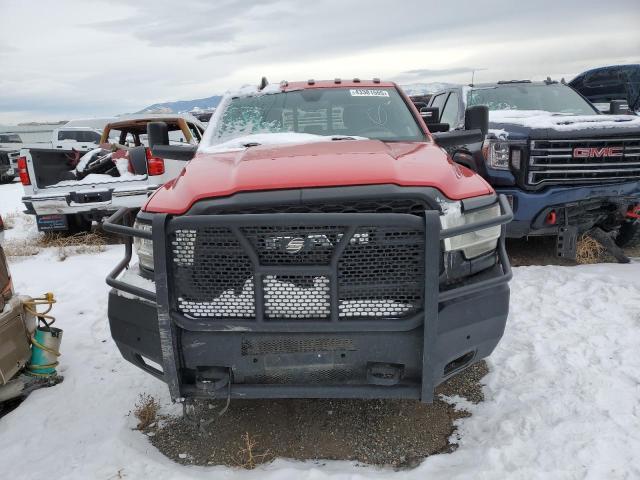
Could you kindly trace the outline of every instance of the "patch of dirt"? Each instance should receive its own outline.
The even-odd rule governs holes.
[[[227,412],[219,418],[216,413],[223,405],[219,402],[201,402],[196,405],[196,416],[205,420],[214,419],[204,432],[183,418],[163,418],[153,428],[144,430],[153,444],[166,456],[181,464],[238,466],[249,468],[277,457],[304,460],[349,460],[367,464],[384,465],[400,468],[414,467],[429,455],[451,452],[457,447],[448,441],[455,430],[454,420],[470,415],[462,411],[456,411],[452,405],[440,399],[440,395],[458,395],[476,403],[484,400],[480,381],[488,371],[486,363],[482,361],[453,377],[436,389],[436,401],[429,405],[407,400],[328,400],[324,399],[300,400],[233,400]],[[246,461],[251,452],[251,463]]]

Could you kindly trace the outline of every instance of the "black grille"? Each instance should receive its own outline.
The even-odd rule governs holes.
[[[179,286],[176,297],[178,309],[183,313],[193,317],[245,318],[255,316],[255,289],[253,279],[253,265],[235,235],[228,229],[208,226],[197,229],[180,229],[175,232],[171,241],[173,262],[174,283]]]
[[[309,265],[328,264],[331,259],[335,247],[346,231],[343,227],[331,226],[319,228],[315,227],[293,226],[287,229],[280,227],[264,226],[262,227],[243,228],[242,232],[252,244],[260,259],[261,264],[266,265],[291,264],[300,264]]]
[[[340,317],[358,318],[363,317],[402,317],[415,312],[420,307],[423,294],[424,246],[423,232],[416,230],[401,230],[393,228],[359,228],[349,243],[339,261],[338,268],[340,302],[339,307]]]
[[[245,339],[241,345],[241,352],[242,356],[279,354],[321,352],[352,351],[356,350],[353,340],[346,338],[321,337],[317,338],[283,336],[273,336],[267,339]]]
[[[640,138],[628,138],[613,137],[594,139],[569,139],[535,140],[531,142],[530,154],[527,169],[527,184],[535,186],[545,184],[587,183],[596,181],[640,178]],[[580,154],[576,156],[576,149],[580,149]]]
[[[330,385],[337,384],[341,385],[345,382],[362,382],[366,377],[366,372],[364,368],[357,368],[349,364],[343,365],[307,365],[296,368],[288,368],[284,367],[270,368],[261,374],[249,375],[244,378],[244,383],[255,384],[289,384],[307,385],[319,384]]]
[[[254,214],[277,213],[397,213],[418,215],[423,216],[425,210],[430,208],[425,201],[418,199],[409,198],[405,199],[383,199],[350,201],[331,203],[331,202],[265,206],[261,205],[248,207],[224,207],[214,213],[218,214]]]
[[[328,225],[306,226],[271,226],[239,227],[235,232],[230,228],[199,224],[189,228],[179,228],[170,234],[172,283],[171,289],[175,309],[186,316],[199,318],[255,320],[257,292],[263,300],[263,318],[268,321],[387,319],[402,319],[422,310],[424,283],[424,230],[419,228],[377,226],[359,227],[351,234],[345,226]],[[252,258],[258,260],[258,274]],[[333,294],[338,297],[332,302]]]

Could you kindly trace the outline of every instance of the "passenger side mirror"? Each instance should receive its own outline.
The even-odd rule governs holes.
[[[168,128],[166,122],[151,122],[147,124],[147,135],[148,139],[149,147],[152,148],[157,145],[169,145]]]
[[[430,132],[444,132],[448,131],[450,127],[449,124],[441,123],[439,121],[439,117],[440,113],[438,107],[422,107],[420,110],[420,114],[424,121],[427,125]]]
[[[421,116],[424,120],[427,125],[437,123],[439,123],[439,107],[429,107],[425,106],[419,109]]]
[[[629,113],[629,107],[627,101],[623,100],[611,100],[610,103],[609,113],[613,115],[621,114],[625,114]]]
[[[482,132],[483,136],[487,134],[489,127],[489,111],[487,106],[483,105],[475,105],[467,108],[465,112],[465,130],[469,131],[474,130],[479,130]]]
[[[149,146],[153,155],[164,159],[168,159],[188,161],[194,157],[198,147],[194,145],[169,145],[168,128],[166,122],[150,122],[147,126],[147,130]]]

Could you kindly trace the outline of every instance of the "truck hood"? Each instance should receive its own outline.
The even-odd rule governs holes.
[[[502,139],[519,140],[525,139],[584,138],[594,138],[604,136],[636,136],[640,134],[640,117],[632,115],[567,115],[535,110],[501,110],[497,111],[490,111],[489,120],[489,132]]]
[[[178,214],[185,213],[197,200],[227,196],[240,192],[339,186],[390,184],[405,186],[425,186],[437,188],[447,197],[455,200],[489,194],[494,191],[480,176],[454,163],[441,148],[430,142],[407,142],[387,143],[376,140],[341,140],[341,141],[275,146],[262,145],[229,152],[213,153],[198,153],[177,178],[157,190],[144,207],[145,211]]]

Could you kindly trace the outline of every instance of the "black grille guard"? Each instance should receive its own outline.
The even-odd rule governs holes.
[[[165,379],[173,399],[182,397],[179,369],[178,328],[194,331],[309,332],[400,331],[410,330],[424,323],[422,386],[413,396],[429,402],[433,395],[434,381],[430,368],[440,304],[508,283],[513,275],[505,247],[506,224],[512,220],[513,214],[505,195],[499,195],[500,215],[495,218],[446,229],[441,228],[439,213],[434,210],[425,210],[424,217],[410,214],[350,213],[241,214],[181,216],[172,218],[166,214],[154,214],[151,231],[132,227],[132,209],[122,208],[103,222],[103,230],[121,235],[125,240],[125,256],[107,276],[106,283],[113,288],[155,303],[157,307]],[[330,291],[331,316],[325,320],[303,321],[270,321],[265,319],[264,308],[265,300],[261,294],[256,295],[255,321],[227,319],[219,322],[209,322],[186,317],[173,309],[170,288],[170,252],[167,233],[181,227],[200,224],[225,226],[235,233],[246,252],[253,252],[253,247],[239,231],[244,226],[339,225],[347,228],[347,238],[360,226],[393,226],[420,229],[424,234],[424,290],[422,311],[405,319],[344,320],[338,318],[335,290]],[[442,254],[441,240],[499,225],[501,229],[497,250],[500,273],[493,277],[480,280],[440,292],[439,269]],[[156,293],[118,279],[129,266],[133,251],[133,237],[153,240]],[[315,273],[321,270],[323,274],[336,276],[335,263],[342,250],[337,247],[331,263],[324,267],[306,265],[270,266],[261,265],[256,253],[251,254],[256,276],[282,272]],[[232,395],[240,397],[243,391],[260,388],[265,397],[278,396],[271,389],[286,389],[295,387],[258,385],[232,385]],[[362,385],[362,389],[379,387]]]

